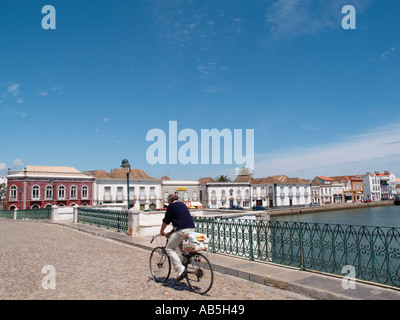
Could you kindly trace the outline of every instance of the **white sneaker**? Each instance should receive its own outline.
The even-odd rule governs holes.
[[[185,271],[186,271],[185,267],[183,266],[181,266],[177,274],[177,281],[179,281],[183,279],[185,277],[186,273]]]

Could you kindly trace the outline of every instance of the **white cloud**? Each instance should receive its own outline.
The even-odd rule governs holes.
[[[14,109],[10,108],[7,108],[4,110],[7,115],[13,116],[17,116],[22,118],[26,117],[26,113],[18,111]]]
[[[276,40],[286,38],[317,34],[330,29],[341,28],[341,19],[344,17],[341,11],[343,7],[348,4],[348,0],[337,0],[333,1],[319,0],[277,0],[267,9],[266,17],[271,37]],[[358,13],[362,13],[370,4],[372,0],[353,0],[353,4],[356,8]]]
[[[41,96],[47,96],[48,94],[48,92],[42,91],[41,91],[37,93]]]
[[[103,121],[106,122],[110,121],[111,120],[107,118],[105,117],[104,116]]]
[[[331,175],[350,174],[352,173],[356,174],[368,171],[383,170],[390,170],[397,171],[400,175],[400,149],[397,144],[400,144],[400,123],[396,123],[385,127],[380,127],[363,134],[347,137],[347,139],[336,143],[332,143],[309,148],[294,148],[283,152],[279,152],[256,156],[255,175],[262,176],[281,174],[295,175],[300,176],[302,171],[309,177],[328,173]],[[380,167],[385,165],[385,169]]]
[[[8,93],[9,93],[14,96],[17,96],[19,93],[19,89],[20,85],[18,84],[13,84],[8,87]]]
[[[5,176],[7,175],[8,169],[9,167],[11,170],[22,169],[25,165],[22,159],[20,158],[16,158],[10,166],[9,165],[8,167],[6,163],[0,163],[0,176],[4,177]]]

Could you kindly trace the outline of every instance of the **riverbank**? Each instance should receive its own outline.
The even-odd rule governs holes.
[[[360,203],[347,203],[327,205],[322,206],[310,207],[305,207],[285,209],[276,209],[268,210],[268,214],[272,217],[281,216],[292,215],[296,215],[310,213],[315,213],[332,211],[354,209],[359,209],[372,207],[391,206],[395,205],[393,201],[378,201],[380,202]]]

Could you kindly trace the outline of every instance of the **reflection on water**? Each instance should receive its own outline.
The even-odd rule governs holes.
[[[271,216],[271,221],[285,221],[300,222],[332,224],[338,224],[360,226],[383,227],[400,227],[400,206],[385,206],[383,207],[376,207],[357,209],[342,210],[326,212],[313,213],[285,216]]]

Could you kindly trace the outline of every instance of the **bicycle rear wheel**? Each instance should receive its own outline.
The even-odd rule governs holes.
[[[195,292],[202,295],[206,294],[211,288],[213,284],[214,278],[213,270],[211,264],[207,258],[203,254],[199,253],[195,253],[188,261],[186,264],[186,268],[187,275],[186,277],[189,287]]]
[[[169,258],[166,252],[164,247],[157,247],[152,250],[149,261],[150,265],[150,270],[152,275],[156,282],[159,282],[163,283],[167,281],[170,275],[171,269],[171,263]]]

